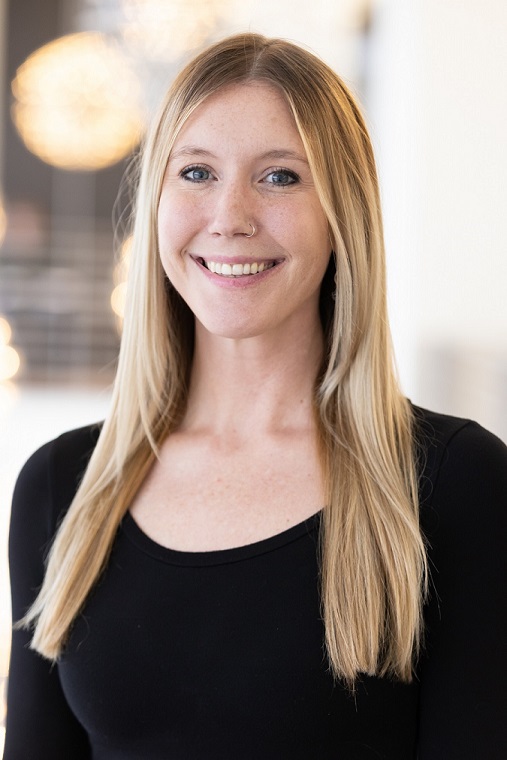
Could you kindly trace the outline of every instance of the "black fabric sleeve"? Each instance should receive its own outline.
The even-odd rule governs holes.
[[[506,698],[507,670],[507,555],[505,544],[507,530],[507,448],[501,441],[475,423],[466,423],[455,432],[441,451],[441,461],[435,463],[432,492],[423,508],[426,513],[426,530],[431,561],[431,598],[426,615],[427,629],[425,652],[421,670],[419,760],[503,760],[507,759]]]
[[[7,697],[7,716],[4,760],[84,760],[91,757],[87,736],[68,706],[60,684],[58,668],[28,648],[31,632],[16,629],[13,633]],[[52,495],[55,441],[42,447],[27,462],[20,474],[14,492],[9,540],[9,552],[13,621],[19,620],[32,603],[43,580],[45,557],[56,528],[59,511]]]

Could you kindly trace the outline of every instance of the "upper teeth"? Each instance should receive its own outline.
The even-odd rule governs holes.
[[[274,262],[257,262],[242,264],[231,264],[209,261],[204,261],[204,265],[212,272],[224,276],[237,276],[250,275],[260,273],[266,269],[274,266]]]

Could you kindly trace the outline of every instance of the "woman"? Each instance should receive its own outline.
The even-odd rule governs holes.
[[[507,482],[507,452],[502,443],[475,424],[415,409],[402,395],[394,377],[386,314],[382,226],[374,161],[365,126],[354,100],[336,75],[313,55],[287,42],[244,33],[214,45],[191,62],[176,79],[146,141],[138,189],[128,306],[111,412],[103,426],[70,432],[39,450],[23,469],[14,495],[11,547],[14,618],[23,624],[14,631],[5,758],[192,758],[291,758],[498,758],[507,756],[501,716],[505,670],[505,610],[500,582],[505,564],[499,542]],[[46,572],[42,560],[51,543]]]

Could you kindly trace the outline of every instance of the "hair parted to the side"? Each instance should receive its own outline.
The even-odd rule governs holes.
[[[226,85],[263,81],[285,95],[303,141],[322,205],[327,216],[334,254],[321,289],[321,312],[327,346],[322,367],[316,369],[315,403],[328,496],[322,524],[322,602],[331,671],[352,686],[359,673],[389,675],[409,681],[419,645],[426,580],[426,552],[419,527],[416,460],[410,407],[397,385],[387,322],[383,234],[375,163],[365,124],[354,99],[336,74],[314,55],[287,41],[245,33],[218,42],[192,60],[175,80],[145,141],[134,216],[133,249],[122,341],[111,409],[78,491],[53,543],[41,592],[21,623],[36,626],[31,646],[50,660],[59,657],[73,621],[105,566],[117,528],[155,458],[161,442],[177,427],[184,413],[193,351],[193,317],[185,303],[167,282],[157,253],[157,211],[166,164],[177,134],[188,117],[207,97]]]

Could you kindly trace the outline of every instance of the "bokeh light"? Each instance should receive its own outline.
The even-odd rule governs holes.
[[[124,241],[121,246],[119,259],[117,264],[115,267],[113,275],[115,283],[116,285],[127,280],[130,263],[132,248],[133,237],[130,234]]]
[[[0,344],[0,381],[8,380],[14,377],[17,373],[20,367],[20,358],[18,353],[12,346]]]
[[[0,317],[0,346],[8,344],[11,338],[12,334],[12,330],[8,321],[4,317]]]
[[[121,247],[119,259],[113,273],[113,278],[115,286],[112,292],[110,301],[112,310],[119,319],[118,328],[121,332],[122,321],[124,316],[127,287],[127,280],[132,249],[132,235],[130,235],[124,241]]]
[[[115,314],[122,319],[123,319],[125,308],[126,292],[127,282],[122,282],[117,285],[113,290],[111,296],[111,306]]]
[[[130,152],[139,141],[143,126],[143,115],[140,103],[140,87],[138,78],[130,68],[126,57],[114,42],[101,34],[93,32],[83,32],[62,37],[40,48],[30,55],[18,70],[11,87],[16,101],[12,108],[13,120],[27,148],[47,163],[64,169],[75,170],[96,170],[114,164]]]
[[[13,347],[9,345],[12,335],[12,330],[10,324],[4,317],[0,317],[0,383],[9,380],[15,376],[19,370],[21,362],[19,354]]]
[[[188,51],[202,45],[212,33],[228,5],[230,0],[155,0],[122,0],[122,8],[125,20],[123,24],[122,31],[125,42],[137,51],[140,56],[167,61],[175,60]]]

